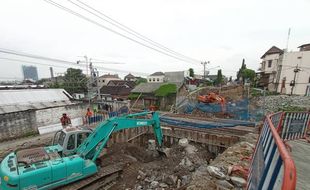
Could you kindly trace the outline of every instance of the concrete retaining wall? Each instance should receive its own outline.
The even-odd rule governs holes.
[[[0,142],[3,141],[17,138],[27,136],[33,134],[37,134],[39,127],[47,128],[50,126],[60,125],[60,119],[63,113],[67,113],[72,120],[77,119],[75,118],[80,118],[86,114],[87,104],[76,104],[72,105],[36,110],[31,110],[20,112],[9,113],[0,115]]]

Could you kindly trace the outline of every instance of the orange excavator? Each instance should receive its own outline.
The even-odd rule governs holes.
[[[213,92],[208,93],[210,94],[204,95],[198,95],[198,97],[197,97],[199,104],[200,102],[203,103],[207,104],[210,103],[217,103],[221,104],[222,112],[224,113],[226,110],[226,102],[225,98]]]

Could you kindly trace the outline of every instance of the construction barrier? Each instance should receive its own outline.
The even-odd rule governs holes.
[[[296,186],[296,170],[295,165],[293,160],[290,156],[286,148],[273,123],[278,123],[274,117],[279,118],[278,112],[277,114],[267,116],[265,120],[264,125],[259,138],[257,142],[256,147],[254,153],[252,157],[252,161],[251,166],[249,172],[247,188],[249,190],[274,189],[290,190],[294,190]]]
[[[86,117],[86,123],[89,125],[99,122],[101,122],[105,119],[103,114],[95,114],[92,116]]]
[[[303,138],[306,138],[308,128],[310,125],[310,113],[308,112],[286,112],[288,113],[283,113],[282,121],[280,125],[280,127],[278,131],[282,139],[286,141],[289,140],[295,140]]]
[[[278,131],[279,128],[280,123],[281,125],[281,121],[283,114],[283,112],[278,112],[274,114],[272,114],[272,116],[270,118],[273,125]]]

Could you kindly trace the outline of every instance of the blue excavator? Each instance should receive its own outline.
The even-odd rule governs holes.
[[[67,185],[73,182],[92,176],[98,172],[99,168],[96,163],[97,158],[105,147],[112,133],[124,129],[148,126],[152,126],[157,142],[158,150],[163,152],[163,136],[160,124],[159,116],[157,112],[143,112],[141,113],[131,114],[119,117],[113,117],[101,123],[93,130],[82,128],[66,128],[56,133],[53,142],[51,146],[19,150],[10,153],[3,159],[0,165],[0,190],[42,190],[53,189],[58,187]],[[105,171],[105,168],[100,169]]]

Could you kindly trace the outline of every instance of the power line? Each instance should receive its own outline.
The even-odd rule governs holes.
[[[143,35],[128,27],[103,13],[98,10],[79,0],[75,0],[78,2],[88,8],[105,17],[105,18],[102,17],[77,4],[70,0],[66,0],[73,4],[99,18],[105,21],[122,30],[148,43],[152,44],[152,45],[169,52],[173,54],[184,58],[190,60],[195,63],[200,63],[200,61],[196,59],[186,56],[171,49],[159,43],[158,43]]]
[[[40,59],[49,61],[58,62],[64,63],[69,64],[67,63],[71,64],[73,63],[74,65],[74,62],[71,62],[58,59],[46,57],[36,55],[25,53],[18,52],[13,50],[3,49],[5,48],[0,48],[0,52],[10,54],[21,56],[23,56],[36,59]]]
[[[76,62],[72,62],[64,60],[53,58],[41,56],[36,55],[27,53],[19,52],[12,50],[11,50],[0,48],[0,52],[3,53],[15,55],[25,57],[36,59],[46,60],[49,61],[53,62],[57,62],[68,65],[73,66],[81,67],[85,67],[87,65],[81,64],[77,64]],[[124,73],[132,73],[140,75],[146,76],[149,74],[147,73],[139,72],[122,70],[118,69],[113,69],[105,67],[100,66],[96,66],[96,68],[100,70],[117,72]],[[51,65],[34,62],[29,61],[19,60],[20,61],[25,62],[29,62],[35,64],[39,64],[44,65],[57,67],[57,65]],[[67,67],[61,66],[64,68],[69,68]],[[8,59],[7,57],[6,59]]]
[[[94,24],[109,31],[127,39],[134,42],[139,44],[147,48],[151,49],[160,53],[168,56],[179,60],[184,62],[191,63],[192,63],[187,60],[170,54],[163,51],[157,49],[151,46],[145,44],[139,41],[125,35],[121,33],[103,25],[93,20],[78,13],[74,11],[73,10],[63,6],[51,0],[43,0],[46,2],[67,12],[78,17]]]

